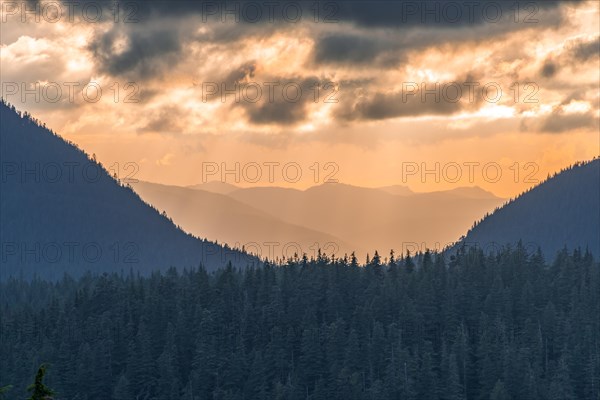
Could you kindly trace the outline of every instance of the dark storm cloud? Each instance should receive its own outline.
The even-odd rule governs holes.
[[[588,40],[579,39],[568,42],[563,50],[558,56],[547,59],[540,70],[540,75],[545,78],[551,78],[555,76],[559,70],[567,66],[578,67],[583,64],[594,60],[598,62],[600,53],[600,35],[594,39]]]
[[[137,29],[133,31],[122,31],[115,29],[98,36],[90,43],[89,47],[100,70],[113,75],[133,75],[134,77],[145,78],[161,73],[163,68],[169,63],[177,59],[182,48],[178,32],[173,30],[161,29],[155,30],[149,27],[146,29]],[[124,50],[117,50],[116,45],[122,38],[122,34],[126,37]]]
[[[402,55],[396,54],[391,54],[392,51],[397,50],[401,43],[400,41],[394,41],[354,34],[336,33],[322,38],[316,42],[314,53],[314,58],[317,63],[340,63],[363,64],[372,64],[383,58],[384,64],[398,62]]]
[[[445,1],[326,1],[317,3],[320,8],[315,24],[314,1],[300,2],[281,1],[273,8],[270,16],[262,1],[254,2],[260,6],[262,15],[254,22],[248,20],[249,13],[243,10],[251,2],[229,1],[199,1],[195,0],[163,1],[121,1],[121,21],[112,25],[108,31],[96,35],[88,47],[100,71],[114,76],[123,76],[137,81],[165,76],[168,69],[184,57],[184,47],[193,42],[223,45],[233,48],[244,39],[266,37],[281,29],[294,29],[299,26],[283,16],[283,10],[290,4],[299,5],[302,10],[301,23],[314,24],[314,38],[313,60],[315,64],[337,64],[351,67],[369,65],[381,68],[386,68],[407,60],[411,51],[452,43],[461,43],[491,39],[519,29],[540,28],[559,25],[562,20],[557,1],[523,2],[518,24],[514,22],[514,1],[449,2]],[[258,124],[274,122],[293,124],[302,120],[306,104],[303,100],[297,103],[276,101],[268,103],[259,102],[243,106],[250,120]],[[414,115],[409,103],[397,110],[378,94],[359,107],[358,114],[366,118],[377,118],[388,115]],[[253,77],[255,67],[249,65],[220,80],[228,85]],[[452,112],[457,105],[418,104],[423,110],[413,112],[442,113]],[[80,9],[88,2],[102,5],[108,11],[102,14],[110,21],[116,3],[112,0],[80,0]],[[581,57],[594,52],[590,47],[582,47],[575,52]],[[122,37],[126,37],[127,47],[121,51],[115,45]],[[532,13],[537,22],[527,24],[523,20]],[[545,71],[545,76],[551,76],[556,69]],[[123,17],[131,17],[131,23],[124,23]],[[235,14],[239,14],[239,23],[234,23]],[[496,23],[497,10],[502,16]]]
[[[359,100],[350,110],[346,110],[345,118],[351,120],[380,120],[399,117],[427,115],[447,115],[455,113],[461,110],[461,104],[444,101],[437,102],[432,96],[422,101],[418,96],[404,99],[402,93],[394,93],[390,94],[378,93],[371,98]]]
[[[600,36],[594,40],[587,42],[583,41],[579,41],[571,47],[571,54],[576,60],[585,62],[593,58],[599,59],[597,58],[600,53]]]
[[[515,4],[519,4],[519,17],[524,18],[528,16],[533,20],[538,12],[553,9],[565,1],[552,0],[526,1],[503,0],[457,1],[428,0],[414,1],[381,0],[369,1],[291,1],[285,0],[273,1],[189,0],[172,0],[166,1],[144,0],[121,2],[123,8],[138,20],[146,20],[154,17],[187,16],[193,14],[201,15],[203,21],[235,20],[236,22],[261,24],[277,22],[297,22],[297,16],[301,20],[327,23],[348,22],[367,28],[412,26],[451,27],[473,26],[495,21],[500,16],[515,18]],[[93,3],[101,6],[108,10],[114,10],[114,0],[79,0],[79,4]],[[571,4],[579,0],[568,0]],[[66,4],[71,0],[63,0]]]
[[[183,110],[176,106],[168,106],[160,110],[152,116],[146,125],[137,130],[138,133],[149,133],[172,134],[175,132],[181,132],[182,128],[182,122],[185,117]]]
[[[322,33],[316,37],[313,57],[316,64],[373,64],[384,67],[406,60],[410,51],[456,43],[480,42],[497,39],[520,30],[556,28],[562,24],[564,17],[556,2],[539,3],[529,2],[523,3],[517,16],[514,11],[516,3],[488,2],[492,6],[485,9],[486,2],[419,2],[415,11],[408,5],[415,2],[350,2],[344,5],[346,13],[342,20],[354,21],[354,25],[346,27],[340,31]],[[497,10],[495,15],[491,11],[477,14],[474,8],[467,14],[458,13],[461,17],[453,17],[439,10],[451,4],[457,5],[476,4],[483,10]],[[383,4],[383,8],[377,8],[374,4]]]
[[[379,92],[372,95],[361,96],[354,100],[351,96],[345,96],[345,100],[336,111],[336,115],[344,120],[381,120],[402,117],[413,117],[427,115],[450,115],[466,110],[476,109],[483,101],[483,88],[466,82],[477,82],[472,76],[467,76],[463,83],[457,82],[440,83],[436,86],[434,82],[418,84],[409,82],[403,84],[402,90],[391,92]],[[430,93],[421,91],[425,89]]]
[[[242,101],[236,104],[244,109],[249,121],[254,124],[261,125],[269,124],[292,125],[305,121],[308,117],[307,112],[308,105],[312,102],[323,100],[315,96],[315,86],[322,87],[325,83],[315,77],[297,78],[281,78],[270,78],[269,81],[277,83],[272,93],[266,93],[264,89],[260,100],[254,103],[246,101]]]
[[[235,96],[239,97],[251,81],[254,84],[260,84],[254,81],[257,65],[256,61],[248,61],[243,64],[229,71],[221,78],[210,81],[194,82],[193,86],[199,90],[203,102],[210,102],[219,101],[226,102],[228,98],[233,98],[237,99]],[[253,93],[247,96],[253,96]],[[231,94],[232,91],[236,93]]]
[[[519,16],[515,17],[515,2],[497,1],[462,2],[428,1],[328,1],[324,2],[304,1],[249,2],[237,1],[198,1],[194,0],[164,1],[146,0],[120,3],[120,22],[115,24],[110,31],[97,37],[90,47],[101,70],[114,75],[127,75],[144,78],[162,74],[165,66],[178,60],[183,46],[193,41],[233,45],[243,39],[270,36],[274,31],[295,28],[301,23],[311,24],[317,29],[313,35],[315,40],[314,61],[318,63],[374,64],[383,67],[397,64],[406,59],[408,51],[451,42],[463,43],[472,40],[486,40],[520,29],[544,27],[560,24],[562,15],[557,9],[558,1],[520,2]],[[78,7],[83,8],[88,1],[104,7],[103,17],[109,21],[114,16],[115,2],[111,0],[83,0]],[[115,53],[111,48],[118,33],[129,36],[130,47],[123,53]],[[337,32],[321,33],[321,28],[334,28]],[[301,15],[297,20],[292,17],[298,9]],[[203,25],[208,28],[201,33],[196,30]],[[375,32],[386,28],[388,33]]]
[[[330,98],[333,88],[329,88],[330,82],[322,80],[316,77],[287,77],[273,76],[256,78],[254,74],[256,67],[255,62],[249,62],[227,73],[225,79],[220,82],[204,82],[201,89],[202,102],[221,101],[234,107],[243,109],[249,122],[258,125],[278,124],[283,125],[292,125],[305,121],[308,116],[307,108],[310,103],[318,103]]]
[[[541,71],[540,72],[542,76],[546,78],[550,78],[554,76],[555,75],[557,71],[557,67],[556,63],[550,60],[547,60],[542,67]]]
[[[260,125],[271,124],[291,125],[302,121],[306,118],[305,107],[304,107],[306,103],[298,103],[292,104],[280,101],[271,103],[266,102],[261,104],[255,105],[246,104],[244,105],[248,118],[251,123]]]
[[[552,114],[545,119],[539,130],[542,132],[555,133],[560,133],[581,128],[598,128],[598,123],[597,118],[595,118],[592,112],[571,114],[565,114],[560,111],[553,111]]]
[[[307,106],[312,102],[324,102],[333,91],[332,83],[313,76],[303,77],[257,76],[258,62],[253,60],[244,63],[224,73],[222,78],[210,82],[194,83],[203,102],[220,102],[243,109],[249,122],[259,125],[275,124],[286,125],[292,125],[304,121],[307,117]]]
[[[357,30],[349,27],[342,32],[324,33],[316,38],[313,53],[313,59],[316,64],[365,65],[371,65],[385,68],[406,60],[410,51],[423,49],[432,46],[440,46],[451,42],[464,43],[473,39],[482,40],[498,36],[504,32],[499,26],[494,26],[485,31],[475,32],[469,29],[450,29],[438,30],[432,29],[410,28],[401,31]]]
[[[402,1],[343,1],[335,2],[339,7],[336,13],[342,21],[351,21],[360,26],[375,28],[380,27],[409,27],[420,26],[450,28],[471,27],[487,23],[496,23],[502,19],[506,20],[515,19],[515,5],[519,5],[519,19],[535,20],[536,14],[543,11],[555,9],[562,1],[507,1],[503,0],[497,1],[488,0],[478,1]]]
[[[225,80],[225,85],[233,84],[237,84],[246,80],[254,78],[257,66],[256,61],[249,61],[242,65],[238,68],[230,72]]]

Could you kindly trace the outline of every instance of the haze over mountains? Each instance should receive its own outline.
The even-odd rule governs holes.
[[[11,276],[61,278],[66,271],[76,277],[88,270],[95,272],[134,270],[143,273],[175,267],[198,267],[202,262],[208,270],[222,267],[229,261],[242,267],[257,260],[244,254],[220,247],[208,241],[198,239],[186,233],[139,198],[135,192],[113,179],[102,166],[91,159],[74,145],[67,142],[44,127],[37,124],[25,114],[22,115],[1,101],[0,155],[2,166],[0,198],[0,234],[2,250],[1,279]]]
[[[355,251],[360,260],[377,250],[381,254],[388,254],[391,248],[398,252],[423,250],[427,247],[442,248],[462,235],[474,221],[501,204],[503,200],[477,187],[427,193],[416,193],[401,185],[379,188],[365,188],[338,183],[327,183],[304,190],[276,187],[263,187],[241,188],[228,183],[216,181],[184,188],[140,182],[132,185],[142,198],[164,211],[187,231],[231,244],[248,243],[254,247],[258,244],[263,252],[274,250],[276,257],[292,256],[295,248],[311,257],[320,248],[327,254],[344,255]],[[270,247],[267,243],[277,243]]]
[[[206,183],[188,186],[188,188],[193,189],[197,189],[202,190],[213,193],[224,194],[228,194],[234,191],[240,189],[236,186],[225,182],[216,181],[212,181]]]
[[[291,256],[295,247],[289,247],[287,252],[281,252],[282,247],[291,241],[298,244],[310,257],[319,246],[328,254],[344,255],[354,251],[361,258],[367,253],[372,255],[375,250],[385,256],[390,249],[397,251],[423,251],[427,248],[440,249],[457,242],[493,250],[505,245],[515,246],[520,239],[531,253],[539,248],[551,259],[562,247],[587,249],[594,254],[600,254],[600,159],[578,164],[557,174],[502,206],[503,200],[477,187],[463,187],[452,190],[426,193],[416,193],[401,185],[376,188],[364,188],[342,184],[325,184],[304,190],[274,187],[241,188],[228,183],[214,182],[183,188],[162,186],[162,190],[149,190],[160,185],[141,183],[135,185],[135,189],[143,198],[172,215],[175,221],[196,221],[184,226],[194,233],[205,232],[208,237],[231,243],[263,243],[262,250],[267,250],[266,242],[276,242],[275,256]],[[239,218],[240,213],[251,213],[256,231],[244,228],[241,222],[238,230],[226,228],[235,220],[249,222],[248,218]],[[177,204],[172,200],[177,196]]]
[[[272,259],[283,256],[291,257],[295,254],[301,255],[305,253],[309,256],[315,256],[320,248],[331,251],[341,242],[346,250],[355,247],[338,238],[316,230],[287,222],[264,211],[225,195],[202,190],[143,182],[132,183],[133,188],[141,197],[165,212],[186,231],[195,234],[202,233],[213,240],[241,248],[244,247],[248,252]]]

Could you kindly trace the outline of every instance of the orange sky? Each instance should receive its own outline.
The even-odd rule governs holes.
[[[537,23],[488,23],[465,27],[389,26],[342,18],[333,24],[315,23],[309,17],[297,23],[256,24],[204,22],[201,15],[170,13],[155,22],[151,16],[131,24],[61,19],[53,23],[43,20],[22,22],[21,15],[2,1],[1,83],[3,96],[20,110],[26,110],[124,176],[183,186],[221,178],[222,167],[240,172],[224,175],[227,181],[241,186],[272,185],[302,188],[323,182],[328,176],[345,183],[371,187],[403,183],[418,192],[477,185],[502,197],[512,197],[556,170],[578,161],[599,156],[599,63],[597,47],[600,15],[598,2],[565,3],[536,12]],[[238,100],[232,92],[221,101],[220,86],[237,89]],[[103,90],[98,102],[92,102],[97,86]],[[263,93],[257,102],[251,102],[258,86]],[[434,91],[424,97],[415,87]],[[472,85],[474,98],[470,99],[466,81]],[[73,100],[68,97],[69,84],[74,88]],[[494,101],[496,86],[503,90]],[[293,101],[297,88],[303,96]],[[87,86],[87,101],[80,89]],[[273,99],[269,99],[269,84],[273,89]]]

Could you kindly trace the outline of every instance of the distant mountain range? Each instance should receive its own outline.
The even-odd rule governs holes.
[[[535,251],[539,246],[547,259],[553,259],[556,253],[565,247],[569,249],[579,247],[583,250],[587,249],[596,257],[600,257],[600,159],[597,158],[591,161],[579,163],[561,171],[530,190],[522,194],[474,225],[457,245],[477,246],[490,250],[503,245],[516,245],[519,239],[529,251]]]
[[[360,257],[375,250],[385,256],[390,249],[403,252],[445,247],[448,253],[465,244],[491,250],[508,245],[515,246],[520,239],[531,253],[539,248],[551,259],[562,247],[587,249],[596,255],[600,254],[600,159],[588,162],[579,163],[556,174],[541,184],[507,202],[478,187],[463,187],[451,190],[425,193],[416,193],[404,186],[398,185],[375,188],[365,188],[342,184],[325,184],[304,190],[275,187],[241,188],[228,183],[212,182],[189,187],[199,194],[189,193],[185,195],[196,199],[208,196],[212,192],[219,193],[220,198],[209,208],[195,208],[190,200],[187,209],[183,211],[166,202],[159,193],[134,188],[149,202],[173,215],[175,221],[193,219],[208,221],[205,225],[190,228],[190,232],[204,232],[209,236],[230,243],[228,237],[235,236],[234,242],[252,241],[254,230],[240,230],[233,235],[224,228],[230,222],[219,224],[217,215],[235,215],[242,206],[254,210],[259,240],[284,242],[301,237],[302,247],[310,247],[309,256],[317,243],[336,241],[325,250],[337,249],[336,255],[348,254],[353,251]]]
[[[170,220],[144,201],[130,188],[113,179],[101,164],[90,158],[75,145],[66,141],[35,121],[26,113],[22,114],[1,101],[0,106],[0,155],[2,169],[0,193],[0,233],[1,257],[0,280],[11,276],[61,278],[65,272],[77,276],[89,270],[96,272],[135,272],[143,273],[175,267],[197,267],[202,263],[208,270],[222,267],[229,261],[238,266],[259,262],[254,257],[196,238],[180,229]]]
[[[397,252],[409,250],[413,252],[427,248],[441,248],[454,241],[471,226],[473,221],[501,204],[503,200],[480,188],[468,187],[445,191],[426,193],[416,193],[401,185],[376,188],[366,188],[338,183],[327,183],[304,190],[276,187],[264,187],[242,188],[225,182],[210,182],[185,188],[140,182],[132,185],[143,199],[163,210],[187,231],[230,244],[249,244],[277,257],[291,256],[297,248],[309,256],[315,255],[318,248],[328,254],[344,255],[355,251],[360,260],[377,250],[381,254],[387,254],[392,248]]]
[[[317,254],[319,248],[326,250],[341,243],[346,250],[354,247],[334,236],[280,219],[262,210],[223,194],[196,189],[141,182],[132,184],[135,191],[144,199],[164,211],[187,232],[204,235],[219,242],[243,248],[252,253],[271,259],[284,256],[289,257],[306,253],[309,257]]]
[[[216,181],[212,181],[206,183],[188,186],[188,188],[193,189],[201,190],[213,193],[224,194],[228,194],[240,188],[234,185],[224,182]]]

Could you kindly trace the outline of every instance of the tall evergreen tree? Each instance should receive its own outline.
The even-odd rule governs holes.
[[[32,393],[28,400],[52,400],[55,392],[44,384],[43,380],[47,371],[47,364],[42,364],[38,369],[35,378],[34,382],[26,389]]]

